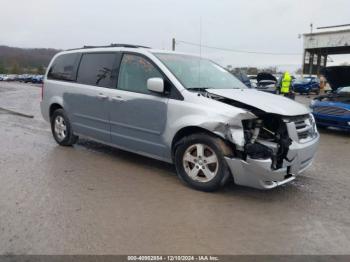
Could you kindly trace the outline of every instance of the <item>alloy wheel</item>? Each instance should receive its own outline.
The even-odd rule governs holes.
[[[218,158],[215,152],[209,146],[202,144],[194,144],[187,148],[183,156],[183,166],[185,171],[190,178],[196,181],[206,183],[204,182],[208,182],[214,178],[218,172],[219,164]]]

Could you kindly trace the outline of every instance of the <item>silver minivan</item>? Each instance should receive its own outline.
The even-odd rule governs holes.
[[[308,108],[287,98],[250,89],[222,67],[207,59],[191,55],[130,45],[112,45],[104,47],[89,47],[61,52],[53,58],[45,75],[41,108],[44,119],[50,122],[54,139],[62,146],[70,146],[77,142],[78,137],[83,137],[149,157],[175,164],[178,175],[182,180],[193,188],[205,191],[214,191],[231,179],[237,184],[262,189],[269,189],[291,181],[310,165],[317,149],[319,138],[314,119]]]

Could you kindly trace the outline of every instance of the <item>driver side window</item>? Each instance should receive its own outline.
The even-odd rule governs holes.
[[[124,54],[121,63],[119,72],[118,83],[117,89],[122,90],[139,93],[148,94],[152,93],[147,89],[147,80],[154,77],[163,78],[162,75],[154,65],[146,59],[141,56],[132,54]]]

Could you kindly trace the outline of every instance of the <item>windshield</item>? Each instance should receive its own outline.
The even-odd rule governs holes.
[[[298,78],[300,79],[296,79],[294,83],[299,84],[305,84],[311,82],[312,78]]]
[[[350,93],[350,86],[346,86],[348,87],[343,87],[338,90],[338,93]]]
[[[246,88],[246,86],[240,81],[230,73],[223,68],[218,65],[207,59],[202,59],[198,57],[187,55],[172,54],[156,53],[156,55],[175,76],[182,84],[186,89],[197,89],[201,88],[214,89],[237,89]]]

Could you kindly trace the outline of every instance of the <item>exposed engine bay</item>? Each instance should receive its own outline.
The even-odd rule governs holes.
[[[244,146],[235,150],[236,155],[244,160],[248,157],[252,159],[272,159],[272,164],[271,168],[274,170],[282,168],[284,159],[286,159],[290,145],[292,144],[292,140],[289,136],[286,123],[289,121],[288,118],[277,114],[267,113],[255,107],[238,101],[201,91],[200,95],[237,107],[248,110],[253,113],[257,118],[242,121],[245,143],[244,141]]]
[[[244,153],[243,157],[248,156],[253,159],[265,159],[272,158],[272,168],[277,169],[282,167],[283,161],[286,157],[288,152],[289,147],[292,141],[289,137],[286,125],[280,116],[272,115],[270,114],[260,115],[258,120],[243,120],[244,134],[246,142],[244,149]]]
[[[350,66],[336,66],[326,67],[322,69],[320,73],[325,76],[332,90],[332,93],[316,97],[314,100],[339,102],[346,103],[350,104]]]

